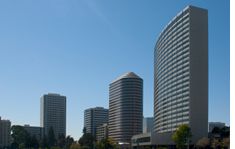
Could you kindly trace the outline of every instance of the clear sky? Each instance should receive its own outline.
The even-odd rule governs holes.
[[[230,47],[229,43],[230,39],[229,0],[150,0],[146,1],[142,0],[119,0],[115,1],[105,0],[24,0],[16,1],[2,0],[0,3],[0,116],[4,119],[10,119],[13,125],[18,124],[22,125],[27,124],[38,126],[40,125],[40,97],[48,92],[57,93],[67,96],[67,134],[72,136],[77,140],[82,133],[83,123],[83,111],[87,108],[98,106],[102,106],[108,108],[109,83],[119,76],[128,71],[133,71],[144,79],[144,116],[153,116],[153,53],[155,44],[159,34],[166,24],[180,11],[189,4],[208,9],[209,17],[209,121],[218,121],[225,122],[228,126],[230,122],[229,106],[230,100],[230,76],[229,63]]]

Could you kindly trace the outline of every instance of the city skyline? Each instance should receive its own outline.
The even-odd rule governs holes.
[[[51,2],[48,6],[44,6],[47,2],[38,2],[38,6],[29,2],[23,4],[19,2],[15,4],[8,2],[1,2],[0,11],[3,16],[3,22],[0,26],[2,34],[0,36],[2,42],[0,45],[1,52],[0,61],[3,66],[2,71],[0,88],[2,92],[0,96],[1,100],[0,116],[4,119],[10,119],[13,125],[19,124],[20,125],[29,124],[35,126],[39,126],[40,122],[40,96],[49,92],[54,92],[67,96],[67,134],[77,139],[81,136],[83,124],[83,112],[85,109],[97,106],[108,108],[108,84],[117,76],[129,71],[136,72],[144,81],[144,89],[143,108],[145,117],[153,116],[153,53],[156,40],[160,32],[173,16],[186,6],[190,4],[208,9],[209,17],[209,121],[220,121],[230,125],[229,116],[229,2],[222,3],[210,1],[206,2],[201,1],[195,2],[190,2],[182,1],[177,4],[171,3],[171,10],[168,12],[163,8],[167,6],[169,2],[155,2],[151,1],[146,3],[136,2],[132,11],[128,11],[127,4],[131,4],[130,2],[100,3],[93,1],[83,2]],[[45,8],[45,12],[39,13],[40,9],[35,9],[41,7]],[[119,12],[122,6],[127,6],[123,8],[123,12]],[[16,9],[10,13],[6,10]],[[79,4],[86,7],[81,9]],[[223,11],[217,12],[215,11],[223,9]],[[76,18],[81,21],[73,21]],[[164,17],[159,14],[165,13]],[[218,108],[223,109],[218,112]],[[17,6],[18,3],[21,7]]]

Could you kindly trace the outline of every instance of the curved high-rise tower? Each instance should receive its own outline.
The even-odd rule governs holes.
[[[143,80],[133,72],[129,72],[121,76],[111,83],[109,89],[109,124],[108,124],[109,137],[113,138],[115,142],[117,142],[120,144],[130,144],[131,142],[131,137],[142,132],[143,110]]]
[[[172,144],[171,136],[178,126],[182,124],[187,124],[190,126],[192,133],[192,143],[195,143],[199,138],[207,136],[208,122],[208,15],[207,10],[192,6],[188,6],[169,22],[160,35],[155,46],[154,59],[154,129],[156,133],[156,137],[158,144]]]

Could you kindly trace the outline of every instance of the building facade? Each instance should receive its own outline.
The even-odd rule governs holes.
[[[108,109],[106,109],[102,107],[96,107],[94,108],[90,108],[85,110],[84,113],[84,126],[86,129],[86,133],[90,133],[91,134],[95,137],[96,137],[96,128],[101,125],[108,122]]]
[[[208,123],[208,13],[206,9],[204,9],[192,6],[188,6],[175,17],[170,22],[161,33],[156,44],[154,54],[154,130],[157,134],[156,139],[157,144],[172,144],[171,136],[180,124],[187,124],[190,126],[192,133],[192,138],[191,143],[195,143],[199,139],[203,137],[207,137]]]
[[[131,137],[142,132],[143,116],[143,80],[133,72],[129,72],[121,76],[112,82],[109,87],[109,111],[108,136],[112,138],[116,142],[119,144],[127,144],[127,145],[131,143]]]
[[[104,139],[107,139],[108,135],[108,126],[106,122],[105,124],[103,124],[97,127],[96,132],[96,137],[97,141],[100,141]]]
[[[32,138],[34,136],[38,139],[36,140],[41,140],[41,139],[43,135],[42,131],[43,133],[43,131],[42,127],[35,126],[25,125],[22,127],[29,133]]]
[[[11,142],[11,122],[8,120],[2,120],[0,116],[0,148],[9,147]]]
[[[143,132],[141,133],[148,133],[153,131],[153,124],[154,118],[152,117],[145,117],[143,120]]]
[[[50,129],[52,127],[56,138],[58,138],[60,134],[66,136],[66,97],[58,94],[54,94],[48,93],[50,94],[46,94],[41,97],[41,116],[40,125],[43,129],[43,133],[47,136]]]

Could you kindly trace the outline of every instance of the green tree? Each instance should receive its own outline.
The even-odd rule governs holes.
[[[48,133],[48,146],[51,147],[55,146],[56,140],[53,128],[51,127],[50,126]]]
[[[208,138],[204,137],[199,140],[198,141],[196,144],[196,146],[200,149],[204,149],[209,148],[210,144],[210,140]]]
[[[70,149],[81,149],[81,146],[79,144],[75,143],[73,143],[72,145],[71,143]]]
[[[13,139],[13,145],[11,146],[15,146],[12,148],[19,148],[30,147],[30,136],[26,130],[21,126],[17,125],[13,125],[11,128],[12,133],[11,135]]]
[[[230,138],[225,138],[222,140],[223,144],[224,149],[225,148],[229,148],[230,146]]]
[[[64,148],[66,143],[66,139],[64,134],[60,134],[57,141],[57,145],[61,148]]]
[[[83,136],[79,139],[79,143],[83,148],[87,148],[92,149],[93,148],[93,144],[95,140],[93,136],[89,133],[87,133],[83,134]]]
[[[44,135],[40,142],[40,147],[44,149],[44,148],[48,148],[49,147],[48,142],[48,140],[46,136]]]
[[[113,140],[111,139],[113,138],[105,138],[107,139],[102,139],[102,140],[96,143],[96,148],[99,149],[115,149],[116,147],[116,146]]]
[[[175,142],[178,149],[182,149],[186,148],[186,145],[190,146],[189,145],[190,139],[192,135],[191,132],[190,127],[188,125],[184,124],[182,126],[181,124],[173,134],[172,136],[172,140]]]
[[[30,144],[30,148],[31,147],[35,149],[38,149],[39,147],[39,142],[34,134],[31,138]]]
[[[67,149],[71,148],[70,147],[74,142],[74,141],[73,137],[69,136],[67,136],[66,139],[66,146],[65,144],[66,148]]]

